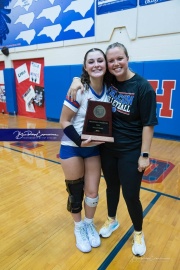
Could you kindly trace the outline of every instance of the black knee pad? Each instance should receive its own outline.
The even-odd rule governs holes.
[[[76,180],[65,180],[66,185],[66,189],[69,195],[67,205],[67,210],[72,213],[79,213],[82,209],[82,203],[84,195],[84,178],[80,178]]]

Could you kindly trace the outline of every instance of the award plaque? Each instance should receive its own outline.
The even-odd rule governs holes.
[[[84,140],[88,139],[90,135],[92,139],[92,141],[113,142],[114,142],[114,138],[112,136],[112,104],[109,102],[105,102],[88,100],[88,104],[85,119],[84,125],[81,137]]]

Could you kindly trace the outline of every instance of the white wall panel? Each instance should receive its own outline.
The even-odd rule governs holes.
[[[141,7],[138,8],[138,23],[137,36],[140,37],[169,34],[174,33],[179,33],[180,31],[180,0],[174,0],[170,1]]]

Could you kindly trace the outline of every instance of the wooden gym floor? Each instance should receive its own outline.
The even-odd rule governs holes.
[[[60,147],[60,142],[45,142],[16,144],[0,141],[0,266],[0,270],[66,270],[71,269],[76,270],[102,270],[106,269],[121,270],[180,270],[180,146],[180,142],[154,138],[151,150],[151,166],[147,169],[143,179],[141,191],[141,196],[144,212],[144,224],[143,229],[146,241],[147,251],[143,257],[134,257],[131,251],[133,229],[122,195],[118,210],[119,229],[114,232],[110,238],[103,239],[100,248],[95,248],[88,254],[81,253],[76,247],[73,232],[74,227],[71,216],[66,209],[67,194],[65,188],[63,173],[58,155]],[[0,129],[15,128],[59,128],[59,124],[39,119],[28,118],[21,116],[12,116],[0,114]],[[94,221],[99,231],[107,216],[105,192],[105,182],[102,175],[99,192],[100,198]]]

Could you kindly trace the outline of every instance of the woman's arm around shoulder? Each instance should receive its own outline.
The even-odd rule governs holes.
[[[69,99],[73,101],[76,100],[76,95],[79,88],[82,92],[84,89],[84,87],[79,77],[74,77],[69,89],[67,95]]]

